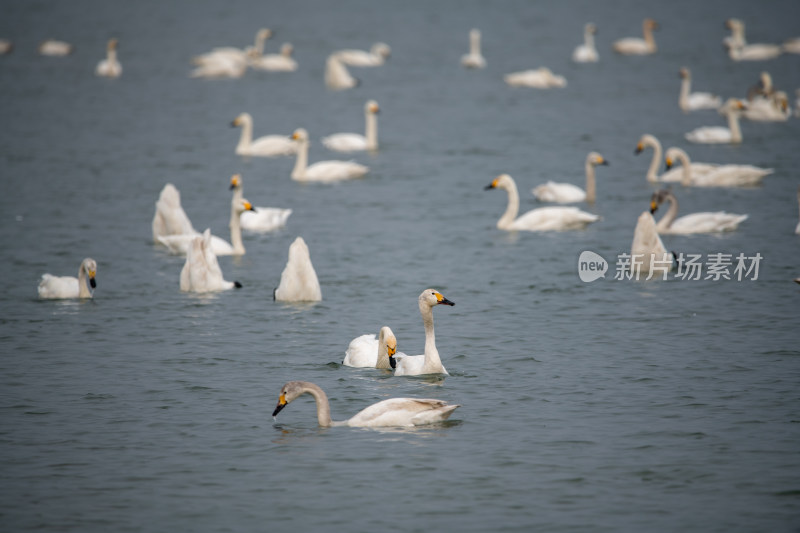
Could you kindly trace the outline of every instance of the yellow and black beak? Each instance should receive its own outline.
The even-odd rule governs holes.
[[[231,127],[238,127],[239,125],[239,119],[237,118],[231,122]]]
[[[444,305],[455,306],[454,302],[451,301],[446,298],[442,295],[438,293],[436,294],[437,302],[440,305]]]
[[[284,394],[280,394],[279,401],[275,409],[272,414],[273,417],[277,416],[278,413],[286,406],[288,402],[287,402]]]
[[[636,149],[635,147],[634,155],[637,155],[643,151],[643,145],[640,143],[641,144],[637,144]]]
[[[89,282],[92,289],[96,288],[96,283],[95,278],[96,272],[92,270],[91,269],[88,273],[89,278]]]
[[[672,158],[666,158],[665,161],[665,165],[667,170],[671,169],[671,168],[673,164]]]
[[[652,200],[650,206],[650,213],[653,214],[655,213],[658,207],[658,205],[655,200]]]
[[[249,202],[244,202],[244,206],[245,210],[250,211],[256,212],[256,210],[254,206]]]
[[[490,190],[496,188],[498,180],[496,179],[494,179],[490,184],[484,187],[484,190]]]

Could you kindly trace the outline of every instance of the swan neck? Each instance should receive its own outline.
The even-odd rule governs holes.
[[[470,54],[475,56],[480,55],[481,51],[480,43],[481,39],[479,34],[470,34]]]
[[[291,176],[294,180],[304,180],[307,168],[308,152],[308,140],[303,140],[299,142],[296,160]]]
[[[366,115],[365,124],[365,134],[367,145],[367,149],[372,150],[376,150],[378,146],[378,133],[377,114],[368,112]]]
[[[731,143],[741,143],[742,139],[742,135],[740,127],[739,118],[739,114],[734,111],[729,111],[727,114],[728,121],[728,125],[731,132]]]
[[[653,149],[653,155],[648,171],[647,176],[647,180],[651,182],[658,182],[658,170],[662,157],[662,148],[659,142],[654,139],[648,143]]]
[[[303,392],[312,395],[314,398],[316,403],[318,422],[321,427],[330,427],[336,424],[331,420],[329,400],[327,396],[323,390],[318,386],[312,383],[304,383]]]
[[[596,192],[595,169],[594,165],[591,162],[587,161],[585,171],[586,169],[586,199],[587,203],[594,204],[596,197]]]
[[[236,193],[234,193],[234,199],[231,206],[231,215],[229,225],[231,237],[231,244],[234,250],[234,254],[239,255],[243,255],[245,252],[245,248],[243,244],[240,220],[241,213],[238,211],[237,207],[240,203],[236,201]]]
[[[689,78],[683,78],[681,82],[681,86],[679,100],[679,105],[682,110],[687,111],[689,106],[688,102],[690,91],[690,86],[691,82]]]
[[[594,49],[595,48],[594,37],[593,33],[589,30],[585,30],[584,35],[584,42],[586,47],[590,49]]]
[[[441,361],[436,346],[435,339],[433,315],[432,307],[420,301],[420,311],[422,316],[425,333],[424,364],[424,373],[431,373],[438,372],[441,365]]]
[[[517,188],[515,184],[513,182],[506,184],[505,188],[508,194],[508,203],[506,211],[496,224],[499,229],[506,229],[510,227],[516,218],[519,210],[519,196]]]
[[[656,49],[656,44],[653,36],[653,32],[650,26],[645,26],[643,30],[643,36],[649,50],[655,53]]]
[[[85,268],[84,264],[80,265],[78,274],[79,290],[79,298],[90,298],[92,295],[91,291],[88,286],[87,279],[88,275]]]
[[[239,142],[237,146],[237,152],[249,149],[252,142],[252,133],[253,127],[252,120],[248,118],[242,119],[242,130]]]
[[[682,151],[677,152],[677,157],[681,164],[683,168],[682,178],[681,183],[685,186],[689,186],[692,180],[691,169],[691,163],[689,158],[687,154]]]
[[[676,217],[678,212],[678,204],[677,199],[671,194],[666,198],[670,205],[668,210],[666,214],[660,219],[656,225],[656,230],[660,232],[669,229]]]
[[[391,367],[385,340],[383,334],[379,334],[378,339],[378,353],[376,365],[376,368],[385,369],[390,369]]]

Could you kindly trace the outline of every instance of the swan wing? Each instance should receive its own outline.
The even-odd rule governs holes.
[[[362,151],[367,149],[367,140],[364,135],[353,133],[337,133],[323,138],[322,142],[324,146],[331,150],[343,152]]]
[[[486,64],[485,58],[479,54],[473,54],[469,53],[462,56],[461,61],[462,66],[469,68],[485,68]]]
[[[542,202],[569,203],[581,202],[586,199],[586,194],[584,190],[572,184],[566,183],[560,183],[549,181],[546,183],[538,186],[532,190],[533,195]]]
[[[250,66],[255,69],[260,70],[282,72],[289,72],[297,70],[297,63],[294,59],[278,54],[269,54],[253,60],[250,62]]]
[[[268,156],[296,155],[297,150],[297,143],[287,136],[277,135],[266,135],[253,140],[245,155]]]
[[[714,171],[721,166],[718,164],[713,164],[696,162],[690,163],[692,183],[701,177]],[[659,181],[666,182],[682,182],[683,174],[684,169],[680,166],[676,166],[659,176]]]
[[[357,367],[375,367],[377,363],[378,353],[378,338],[373,334],[366,334],[353,339],[350,343],[346,351],[342,364],[346,366]]]
[[[79,282],[76,277],[64,276],[55,276],[48,273],[42,275],[38,288],[38,294],[40,298],[47,299],[54,299],[77,298],[79,295]]]
[[[599,220],[599,216],[583,211],[575,207],[543,207],[525,213],[514,221],[510,229],[533,231],[559,231],[583,228],[589,224]]]
[[[688,95],[687,104],[690,110],[711,109],[718,109],[722,104],[722,98],[707,92],[695,92]]]
[[[627,55],[645,55],[651,53],[646,41],[640,38],[631,37],[618,40],[612,44],[615,52]]]
[[[584,63],[589,62],[596,62],[600,59],[596,49],[589,47],[585,45],[581,45],[576,47],[573,53],[572,58],[574,62]]]
[[[761,168],[750,165],[721,165],[711,172],[693,179],[693,185],[700,186],[719,186],[723,187],[736,186],[752,186],[760,184],[763,179],[774,172],[774,170]]]
[[[748,218],[748,215],[744,215],[732,214],[724,212],[702,212],[683,216],[673,221],[669,228],[664,233],[684,234],[697,233],[709,233],[729,231],[735,230],[741,222]]]
[[[307,180],[328,182],[359,178],[365,176],[369,169],[365,166],[351,161],[322,161],[309,166],[306,170],[304,178]]]
[[[335,52],[337,59],[346,65],[358,67],[372,67],[379,66],[384,64],[384,58],[379,55],[370,52],[354,49],[346,49]]]
[[[360,427],[390,427],[422,425],[446,420],[459,405],[449,405],[445,401],[433,399],[393,398],[372,405],[361,411],[347,421],[347,426]]]
[[[285,226],[288,218],[292,214],[292,209],[275,208],[267,207],[257,207],[255,211],[244,211],[240,216],[240,222],[243,229],[253,232],[268,232]]]
[[[727,143],[731,142],[732,136],[731,131],[725,127],[718,126],[716,127],[700,127],[685,134],[685,138],[691,142],[702,143]]]

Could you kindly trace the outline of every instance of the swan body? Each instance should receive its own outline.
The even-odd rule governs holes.
[[[74,51],[74,47],[69,43],[62,41],[51,39],[43,41],[39,44],[38,49],[39,54],[47,56],[65,56],[70,54]]]
[[[308,133],[304,128],[298,128],[291,138],[298,143],[296,163],[291,174],[292,179],[300,181],[333,182],[364,177],[370,168],[351,161],[320,161],[308,166]]]
[[[95,278],[97,269],[96,261],[90,258],[85,258],[81,263],[79,268],[78,277],[62,276],[54,276],[48,273],[42,275],[38,288],[38,294],[41,299],[58,299],[93,298],[93,290],[96,286]]]
[[[669,260],[669,269],[673,268],[670,255],[663,244],[656,227],[656,223],[650,211],[644,211],[639,217],[634,231],[634,235],[631,247],[631,270],[636,273],[642,273],[646,274],[655,270],[659,266],[663,266],[665,262]]]
[[[448,404],[444,401],[432,399],[396,398],[381,401],[371,405],[347,420],[334,422],[331,418],[329,401],[323,390],[318,386],[310,382],[300,381],[292,381],[285,384],[281,389],[279,400],[272,415],[274,417],[289,403],[304,393],[310,394],[315,398],[318,422],[321,427],[343,426],[358,427],[410,427],[435,423],[445,421],[459,405],[455,404]]]
[[[331,150],[343,152],[347,152],[371,150],[377,150],[378,146],[378,131],[377,116],[380,110],[378,103],[373,100],[369,100],[365,105],[364,109],[365,117],[365,135],[353,133],[337,133],[323,138],[322,142],[325,147]]]
[[[397,363],[391,360],[396,353],[397,341],[392,331],[387,325],[380,329],[378,336],[370,334],[363,335],[356,338],[351,341],[346,351],[342,364],[345,366],[390,369]]]
[[[391,49],[386,43],[374,43],[369,52],[355,49],[347,49],[334,52],[335,57],[343,64],[356,67],[374,67],[383,65],[391,54]]]
[[[656,42],[653,36],[653,30],[658,29],[658,23],[652,19],[648,18],[643,21],[642,31],[643,29],[643,38],[637,38],[631,37],[618,40],[613,43],[612,47],[615,52],[625,55],[647,55],[654,54],[657,50]]]
[[[336,54],[332,54],[326,59],[325,73],[324,77],[326,86],[330,89],[335,90],[345,90],[356,86],[360,83],[356,78],[352,76],[343,62],[339,60]]]
[[[584,28],[584,43],[576,47],[573,52],[572,57],[573,62],[584,63],[599,61],[599,55],[596,49],[594,41],[594,36],[597,31],[596,26],[592,23],[587,23]]]
[[[297,62],[292,58],[293,46],[289,43],[284,43],[281,47],[280,53],[263,55],[259,57],[250,59],[249,64],[252,68],[258,70],[282,72],[289,72],[296,71],[298,67]]]
[[[498,229],[513,231],[519,230],[526,231],[559,231],[581,229],[596,221],[601,217],[590,213],[582,211],[576,207],[559,206],[555,207],[543,207],[529,211],[517,218],[519,207],[519,197],[517,188],[513,178],[507,174],[502,174],[493,180],[485,189],[502,189],[507,191],[509,200],[507,209],[497,223]]]
[[[215,60],[206,62],[195,68],[190,74],[190,78],[219,79],[235,79],[240,78],[246,73],[247,63],[227,56],[221,56]]]
[[[540,68],[517,72],[508,74],[504,76],[504,81],[509,85],[513,87],[527,87],[544,89],[551,88],[563,88],[568,84],[564,76],[556,75],[549,69],[545,67]]]
[[[647,181],[652,183],[667,182],[680,182],[683,178],[683,171],[680,169],[672,169],[665,172],[659,176],[658,171],[662,161],[663,150],[660,141],[654,136],[650,134],[645,134],[640,137],[634,153],[637,155],[643,152],[645,148],[653,148],[653,155],[646,176]],[[692,176],[700,176],[712,171],[719,166],[715,164],[691,162]]]
[[[240,219],[241,212],[255,210],[248,200],[233,198],[231,208],[231,216],[229,224],[231,236],[231,243],[223,239],[210,234],[206,246],[215,256],[230,255],[244,255],[246,251],[242,241]],[[178,255],[187,255],[193,245],[196,234],[165,235],[158,238],[159,242],[166,246],[171,254]]]
[[[292,209],[277,208],[259,206],[252,209],[243,211],[239,216],[242,229],[253,232],[263,233],[270,232],[285,226],[288,219],[292,212]],[[241,175],[237,174],[232,176],[230,188],[233,192],[233,203],[243,201],[243,184]]]
[[[686,67],[680,69],[681,85],[679,97],[679,108],[685,112],[696,110],[709,109],[718,109],[722,103],[721,97],[707,92],[691,92],[691,73]]]
[[[747,44],[745,36],[745,26],[744,22],[738,19],[732,18],[726,21],[726,26],[732,31],[731,36],[727,37],[723,42],[728,48],[730,58],[735,61],[755,61],[772,59],[780,55],[783,51],[782,47],[778,45],[766,44]]]
[[[155,205],[155,214],[152,223],[153,242],[159,243],[159,238],[170,235],[193,234],[199,234],[193,227],[189,219],[181,205],[180,194],[176,187],[170,183],[167,183],[162,190]]]
[[[758,185],[767,175],[772,174],[775,170],[761,168],[750,165],[712,165],[710,171],[694,175],[693,166],[687,153],[683,149],[672,147],[667,150],[665,161],[667,169],[672,169],[676,160],[681,163],[675,170],[681,171],[681,184],[685,186],[712,187],[742,187]]]
[[[218,263],[216,255],[211,248],[210,232],[207,228],[202,235],[193,235],[186,256],[186,260],[180,275],[180,290],[186,292],[195,292],[199,293],[214,292],[236,288],[240,288],[241,284],[224,280],[223,275]]]
[[[743,112],[743,116],[748,119],[755,121],[778,122],[787,121],[791,114],[791,110],[789,107],[788,95],[782,91],[776,91],[767,97],[755,97],[747,103],[747,107]]]
[[[101,77],[118,78],[122,73],[122,67],[117,58],[117,51],[118,41],[116,38],[112,38],[107,42],[106,58],[98,63],[95,70],[96,75]]]
[[[270,29],[262,28],[256,32],[253,46],[242,49],[234,47],[216,47],[210,52],[193,57],[191,62],[195,65],[202,66],[206,66],[224,62],[245,65],[250,58],[259,57],[263,54],[265,41],[272,37],[272,33]]]
[[[566,183],[558,183],[550,181],[533,189],[532,192],[537,199],[544,202],[567,203],[573,203],[586,201],[594,204],[596,197],[595,170],[596,165],[608,165],[608,161],[600,154],[596,152],[590,152],[587,156],[585,165],[586,181],[586,191],[572,184]]]
[[[281,275],[280,283],[273,293],[274,299],[278,301],[322,301],[321,290],[317,276],[310,259],[309,249],[302,237],[297,237],[290,247],[287,264]]]
[[[714,233],[735,230],[741,222],[747,219],[748,215],[741,215],[722,212],[703,212],[687,215],[677,218],[678,208],[678,201],[670,191],[662,189],[653,193],[651,200],[651,214],[655,213],[659,206],[665,201],[669,202],[670,206],[667,212],[656,224],[656,229],[659,234],[681,234]]]
[[[481,32],[477,29],[472,29],[469,34],[470,52],[462,56],[461,61],[462,66],[469,68],[486,68],[486,61],[481,52]]]
[[[240,138],[235,150],[237,155],[247,156],[270,157],[294,155],[297,150],[297,145],[285,135],[271,135],[263,136],[253,140],[253,121],[252,116],[248,113],[241,113],[232,121],[231,127],[242,127]]]
[[[728,127],[700,127],[685,134],[685,138],[691,142],[713,144],[737,144],[742,142],[742,135],[739,122],[739,118],[743,111],[746,107],[742,101],[731,98],[718,111],[728,117]]]
[[[423,354],[411,356],[400,354],[396,354],[395,376],[404,376],[434,374],[440,374],[449,375],[442,363],[435,342],[435,336],[433,318],[433,307],[440,305],[454,306],[455,304],[447,299],[439,292],[434,289],[425,289],[418,298],[419,309],[422,316],[425,333],[425,348]]]

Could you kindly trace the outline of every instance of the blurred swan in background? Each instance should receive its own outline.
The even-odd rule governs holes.
[[[395,354],[396,363],[394,375],[399,376],[435,374],[449,375],[442,363],[435,342],[435,337],[433,317],[433,307],[440,305],[454,306],[455,304],[447,299],[438,291],[434,289],[425,289],[418,298],[418,305],[423,321],[425,332],[425,343],[424,354],[411,356],[400,354]]]
[[[74,46],[71,44],[66,42],[53,39],[49,39],[40,43],[38,47],[38,52],[40,55],[51,56],[65,56],[71,54],[74,50]]]
[[[650,134],[645,134],[640,137],[635,150],[634,154],[638,155],[646,148],[653,148],[653,155],[646,176],[647,181],[652,183],[665,182],[677,182],[682,180],[683,176],[682,170],[678,169],[671,169],[659,176],[658,171],[662,162],[662,156],[663,152],[661,143],[656,137]],[[693,176],[699,176],[708,173],[714,169],[719,165],[704,163],[691,163],[691,167]]]
[[[485,189],[504,189],[508,194],[508,205],[506,211],[496,224],[499,229],[513,231],[517,230],[530,231],[557,231],[581,229],[596,221],[601,217],[590,213],[582,211],[576,207],[568,207],[562,206],[537,208],[517,217],[519,209],[519,197],[517,187],[512,177],[507,174],[502,174],[493,180]]]
[[[248,59],[259,57],[263,54],[265,41],[272,37],[272,33],[270,29],[262,28],[256,32],[254,40],[254,45],[241,49],[234,47],[216,47],[209,52],[192,57],[191,63],[198,66],[210,66],[216,63],[225,63],[242,65],[246,66]]]
[[[464,67],[471,68],[485,68],[486,64],[486,61],[481,52],[481,32],[477,29],[470,29],[469,36],[470,52],[462,56],[461,63]]]
[[[615,41],[612,46],[613,50],[618,53],[625,55],[645,55],[654,54],[657,50],[656,42],[653,36],[653,31],[659,28],[658,22],[650,18],[645,18],[642,25],[643,38],[628,37]]]
[[[739,119],[746,106],[743,101],[731,97],[719,110],[719,113],[725,115],[728,120],[728,127],[700,127],[685,134],[685,138],[691,142],[716,144],[721,143],[742,143],[742,136]]]
[[[247,64],[231,58],[224,57],[216,60],[205,63],[195,68],[190,74],[190,78],[219,79],[235,79],[240,78],[246,73]]]
[[[250,210],[245,210],[240,213],[240,219],[241,227],[245,230],[262,233],[268,232],[285,226],[288,218],[292,214],[292,209],[265,207],[258,206]],[[234,174],[231,179],[230,188],[233,192],[233,199],[234,205],[243,201],[243,182],[240,174]]]
[[[244,255],[246,251],[242,241],[240,219],[241,213],[247,210],[255,210],[248,200],[233,198],[231,206],[231,213],[229,225],[231,238],[230,243],[219,237],[209,234],[206,246],[215,256],[228,255]],[[162,236],[157,239],[168,248],[170,253],[176,255],[187,255],[197,234],[182,234]]]
[[[270,157],[294,155],[297,151],[297,145],[291,139],[284,135],[266,135],[253,140],[253,120],[251,115],[245,112],[237,116],[231,123],[231,127],[241,127],[242,129],[239,141],[235,150],[236,154],[246,156]]]
[[[691,92],[691,74],[688,68],[682,67],[679,72],[682,81],[679,96],[679,107],[685,112],[703,109],[718,109],[722,103],[721,97],[708,92]]]
[[[315,398],[318,422],[321,427],[343,426],[358,427],[407,427],[430,424],[445,421],[459,405],[449,404],[444,401],[432,399],[402,398],[393,398],[381,401],[371,405],[347,420],[335,421],[331,420],[329,400],[323,390],[314,383],[302,381],[292,381],[285,384],[281,389],[278,403],[272,415],[274,417],[289,403],[303,394],[310,394]]]
[[[653,215],[660,205],[667,201],[670,205],[668,211],[656,224],[656,229],[659,234],[686,234],[723,232],[735,230],[741,222],[747,219],[748,215],[741,215],[722,212],[699,212],[677,218],[678,208],[678,203],[673,193],[665,189],[652,193],[650,211]]]
[[[349,73],[346,66],[337,58],[336,54],[332,54],[326,59],[325,74],[325,83],[328,88],[335,90],[342,90],[351,88],[358,85],[359,81]]]
[[[334,52],[334,54],[339,61],[345,65],[357,67],[374,67],[383,65],[391,54],[391,48],[385,43],[378,42],[373,45],[369,52],[353,49],[345,49]]]
[[[680,171],[680,183],[685,186],[710,187],[742,187],[758,185],[768,175],[772,174],[775,170],[761,168],[750,165],[738,165],[734,164],[718,165],[710,165],[708,171],[695,175],[693,169],[694,164],[690,160],[688,154],[682,149],[675,147],[671,147],[666,152],[665,162],[667,169],[672,169],[677,161],[681,164],[674,169]],[[677,181],[671,179],[668,181]]]
[[[345,366],[356,367],[367,367],[385,369],[392,369],[397,362],[392,360],[397,348],[397,341],[391,329],[387,326],[383,326],[380,330],[378,335],[368,334],[357,337],[350,342],[345,354],[342,364]]]
[[[287,264],[282,273],[279,285],[273,292],[274,300],[281,301],[309,302],[322,300],[321,289],[316,273],[310,259],[310,253],[308,247],[302,237],[297,237],[294,242],[290,245]]]
[[[655,220],[650,211],[644,211],[638,218],[631,247],[631,262],[630,269],[638,278],[638,274],[655,273],[656,269],[663,273],[664,267],[668,272],[672,267],[672,256],[666,249],[658,233]]]
[[[118,78],[122,73],[122,68],[117,58],[117,51],[118,41],[116,38],[112,38],[107,42],[106,57],[97,64],[95,72],[97,76],[113,78]]]
[[[297,70],[298,66],[296,61],[292,57],[293,49],[293,45],[289,43],[283,43],[279,54],[268,54],[249,59],[250,67],[257,70],[285,72],[289,72]]]
[[[755,121],[780,122],[788,120],[791,115],[788,96],[784,91],[774,91],[768,96],[757,96],[748,102],[742,114],[745,118]]]
[[[97,270],[97,266],[96,261],[91,258],[85,258],[81,263],[79,268],[78,277],[62,276],[54,276],[48,273],[42,275],[38,288],[38,294],[41,299],[56,299],[89,298],[93,298],[93,290],[96,286],[95,278]]]
[[[191,241],[186,256],[186,260],[180,275],[180,290],[186,292],[195,292],[200,293],[220,291],[235,288],[240,288],[241,284],[237,282],[231,282],[224,279],[215,254],[211,248],[211,237],[210,232],[207,228],[202,235],[191,236]]]
[[[800,36],[795,38],[789,39],[783,42],[782,46],[783,52],[788,53],[800,54]]]
[[[330,182],[359,178],[363,177],[369,170],[366,166],[350,161],[339,161],[333,160],[316,162],[308,167],[308,149],[309,143],[307,130],[299,127],[291,137],[298,143],[296,163],[291,174],[292,179],[299,181],[307,181]]]
[[[7,39],[0,39],[0,55],[8,54],[12,52],[14,47],[13,42]]]
[[[568,84],[564,76],[556,75],[549,69],[545,67],[539,67],[541,68],[511,73],[504,76],[504,81],[509,85],[513,87],[527,87],[544,89],[549,88],[563,88]]]
[[[378,103],[373,100],[368,100],[364,106],[365,122],[365,135],[353,133],[339,133],[321,138],[324,146],[331,150],[343,152],[361,151],[368,150],[377,150],[378,146],[378,131],[377,116],[380,110]]]
[[[572,60],[579,63],[594,62],[599,61],[599,55],[595,47],[594,36],[597,32],[595,24],[591,23],[587,23],[584,28],[584,43],[575,48],[572,55]]]
[[[199,234],[193,227],[181,204],[180,194],[176,187],[170,183],[167,183],[162,190],[155,205],[155,214],[152,223],[153,242],[159,243],[159,238],[170,235],[191,234]]]
[[[590,152],[587,156],[585,164],[586,184],[586,191],[570,183],[560,183],[549,181],[542,185],[535,187],[532,191],[533,195],[542,202],[568,203],[573,203],[585,201],[590,204],[595,202],[596,196],[595,167],[599,165],[608,165],[608,161],[600,154],[596,152]]]
[[[783,51],[781,46],[769,44],[747,44],[745,36],[745,25],[742,20],[731,18],[726,21],[726,26],[731,30],[732,34],[722,42],[728,47],[730,59],[737,61],[755,61],[772,59],[780,55]]]

